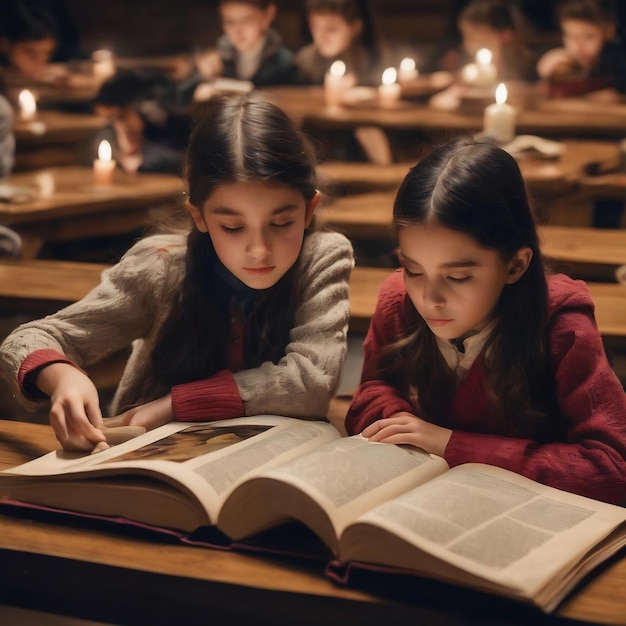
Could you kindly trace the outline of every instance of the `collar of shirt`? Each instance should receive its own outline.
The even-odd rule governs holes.
[[[455,372],[458,379],[463,380],[474,362],[483,349],[488,338],[496,323],[496,320],[494,320],[479,332],[467,337],[462,341],[463,351],[455,345],[455,341],[436,337],[437,345],[447,364]]]

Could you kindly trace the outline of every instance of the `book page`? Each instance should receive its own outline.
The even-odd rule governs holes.
[[[216,422],[196,423],[173,422],[94,455],[79,456],[59,450],[0,474],[0,493],[2,485],[2,474],[38,478],[62,476],[69,480],[94,480],[100,477],[121,476],[149,476],[194,495],[206,510],[211,520],[215,520],[222,502],[236,484],[252,474],[305,453],[330,440],[341,436],[331,424],[274,416],[256,416]],[[123,496],[123,480],[119,496]]]
[[[244,538],[253,532],[255,523],[259,530],[285,519],[299,519],[320,536],[331,549],[336,548],[337,538],[347,524],[363,512],[445,471],[448,467],[444,460],[411,446],[398,446],[370,442],[360,435],[333,440],[307,454],[259,474],[238,488],[224,506],[218,523],[231,537]],[[247,507],[258,513],[254,519],[240,514]]]
[[[345,549],[341,557],[420,570],[420,552],[429,554],[497,585],[519,590],[521,595],[531,597],[563,570],[569,569],[596,543],[600,541],[626,519],[626,509],[547,487],[506,470],[481,464],[470,464],[454,468],[429,482],[398,497],[365,514],[344,534]],[[374,544],[374,532],[366,534],[368,526],[379,527],[398,537],[408,546],[415,546],[419,550],[402,549],[393,554],[381,554]]]

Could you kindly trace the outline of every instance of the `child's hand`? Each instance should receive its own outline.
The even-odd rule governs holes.
[[[213,79],[221,75],[223,71],[223,63],[220,54],[214,50],[198,52],[194,55],[194,62],[199,73],[204,80],[208,80]]]
[[[106,440],[102,430],[102,420],[97,389],[89,377],[79,369],[67,363],[54,363],[42,369],[36,380],[38,388],[51,397],[50,422],[57,438],[66,451],[90,451],[98,444]]]
[[[571,76],[581,71],[579,62],[572,58],[564,48],[558,48],[546,52],[539,60],[537,64],[537,73],[542,78],[547,78],[561,76]]]
[[[443,457],[445,450],[453,430],[432,424],[407,412],[400,412],[388,418],[382,419],[370,425],[362,432],[363,436],[374,442],[398,444],[409,444],[421,448],[427,452]]]
[[[161,398],[132,408],[118,416],[107,419],[106,426],[139,426],[149,430],[173,421],[175,418],[170,394]]]

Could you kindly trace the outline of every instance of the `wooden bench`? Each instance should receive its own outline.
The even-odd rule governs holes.
[[[350,301],[351,313],[350,328],[352,332],[362,333],[366,332],[375,309],[379,289],[382,283],[390,274],[393,270],[380,268],[354,267],[350,282]],[[612,337],[626,337],[626,287],[616,283],[587,283],[591,292],[591,296],[596,306],[595,313],[597,324],[603,336]]]

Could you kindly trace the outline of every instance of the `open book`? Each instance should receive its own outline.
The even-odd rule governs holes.
[[[547,487],[507,471],[486,465],[472,464],[449,469],[444,460],[413,447],[368,442],[360,436],[342,437],[330,424],[270,416],[259,416],[209,423],[171,423],[96,454],[71,458],[60,450],[0,473],[0,499],[112,518],[188,532],[207,526],[217,528],[234,542],[251,538],[268,529],[296,519],[314,532],[328,548],[329,574],[340,564],[368,568],[390,568],[528,602],[550,612],[584,575],[626,544],[625,509]]]

